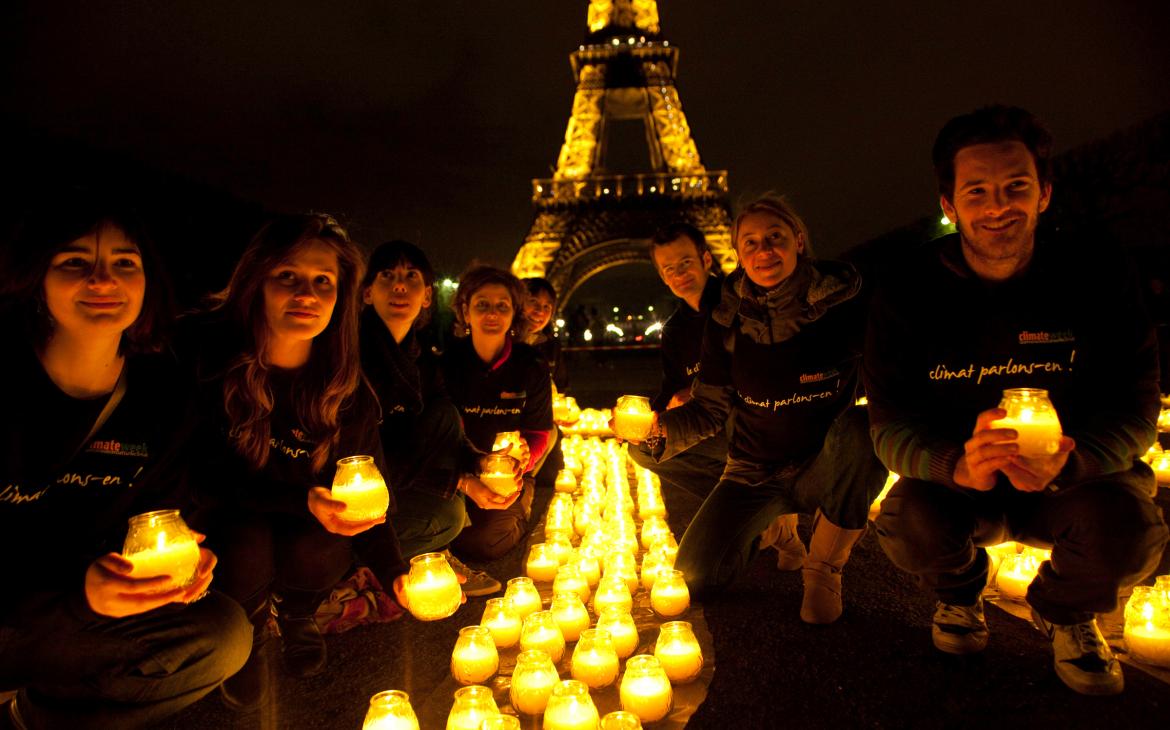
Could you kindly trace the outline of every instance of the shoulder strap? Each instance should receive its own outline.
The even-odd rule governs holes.
[[[88,433],[81,440],[65,462],[67,464],[72,461],[95,435],[109,418],[115,410],[126,392],[128,363],[124,362],[123,367],[115,386],[105,405],[96,418]]]

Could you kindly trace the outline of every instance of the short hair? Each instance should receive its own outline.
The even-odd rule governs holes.
[[[546,294],[550,299],[555,310],[558,299],[557,293],[551,282],[542,277],[528,277],[521,280],[528,292],[529,296],[534,297],[542,293]],[[549,323],[545,326],[544,331],[547,335],[552,336],[553,318],[550,318]],[[537,333],[529,333],[534,335]]]
[[[651,261],[657,270],[657,263],[654,252],[660,247],[670,244],[684,236],[688,237],[694,244],[697,252],[701,256],[705,253],[711,253],[704,233],[691,223],[684,221],[674,221],[658,228],[651,237],[648,249],[648,253]],[[713,259],[712,268],[716,265]]]
[[[465,306],[469,306],[472,296],[485,286],[498,285],[505,287],[511,299],[513,312],[512,333],[517,340],[522,340],[527,333],[528,324],[523,312],[523,304],[527,296],[527,290],[518,278],[506,270],[488,265],[477,264],[468,269],[460,278],[455,296],[452,302],[455,318],[455,335],[461,337],[469,335],[469,326],[462,311]]]
[[[115,196],[78,189],[47,201],[18,224],[0,255],[0,307],[32,346],[39,348],[45,344],[52,333],[54,325],[45,301],[44,281],[53,257],[69,243],[107,229],[117,229],[140,250],[146,285],[141,311],[136,319],[123,333],[119,348],[122,354],[157,352],[163,348],[167,331],[172,323],[175,312],[169,277],[141,217],[129,203]]]
[[[813,256],[810,236],[806,224],[787,199],[774,193],[767,193],[742,206],[735,219],[732,230],[732,245],[738,250],[738,233],[743,220],[749,215],[760,213],[770,214],[782,220],[804,241],[804,256]]]
[[[990,105],[951,119],[941,129],[932,147],[932,160],[940,194],[948,200],[953,198],[955,179],[954,158],[960,150],[971,145],[1016,141],[1024,144],[1033,158],[1041,184],[1051,183],[1052,169],[1051,159],[1053,143],[1052,135],[1038,118],[1022,108],[1003,105]]]
[[[425,326],[430,320],[437,301],[434,285],[436,278],[435,270],[426,255],[420,248],[409,242],[402,240],[392,240],[378,246],[370,256],[360,288],[363,292],[372,285],[375,279],[381,271],[392,269],[400,265],[411,267],[420,272],[427,287],[431,289],[432,296],[430,305],[422,309],[412,326],[416,328]]]

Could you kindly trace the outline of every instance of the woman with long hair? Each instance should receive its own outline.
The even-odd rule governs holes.
[[[463,529],[467,519],[464,495],[481,510],[505,510],[514,502],[488,489],[474,476],[484,470],[482,455],[470,444],[463,431],[460,414],[447,394],[439,368],[437,355],[420,341],[419,330],[432,318],[435,273],[423,250],[406,241],[393,241],[380,245],[371,255],[362,287],[364,304],[360,333],[363,370],[377,393],[383,414],[380,431],[389,469],[387,476],[396,493],[395,527],[406,559],[426,552],[443,551],[455,571],[466,578],[462,591],[469,596],[487,595],[501,589],[501,583],[485,572],[467,567],[447,548]]]
[[[523,313],[528,325],[528,331],[523,341],[537,350],[547,363],[553,383],[558,392],[565,392],[568,387],[568,370],[565,363],[560,341],[554,336],[553,319],[557,304],[557,294],[550,281],[541,277],[530,277],[521,280],[527,290],[528,295],[524,302]]]
[[[530,476],[549,447],[553,429],[549,370],[535,349],[521,342],[527,325],[521,312],[527,293],[519,280],[507,271],[489,266],[475,266],[461,277],[454,303],[457,337],[440,360],[450,396],[462,414],[465,432],[474,446],[484,453],[492,451],[497,432],[520,431],[520,469]],[[495,560],[516,545],[525,534],[534,491],[533,479],[526,477],[521,492],[510,497],[506,509],[486,510],[473,503],[466,506],[472,526],[465,528],[453,544],[454,552],[471,559]],[[483,486],[475,476],[464,481],[464,488]]]
[[[698,512],[680,542],[677,564],[696,595],[724,588],[746,567],[758,548],[761,534],[778,516],[800,512],[815,514],[811,541],[803,561],[804,594],[800,614],[807,623],[832,623],[842,612],[841,573],[852,547],[864,532],[870,505],[888,474],[873,454],[865,409],[855,407],[864,324],[860,274],[849,264],[812,258],[806,224],[783,199],[765,196],[742,208],[732,231],[740,266],[724,281],[722,297],[706,327],[698,377],[690,402],[658,413],[652,434],[664,441],[663,460],[722,430],[730,411],[734,425],[724,474]]]
[[[341,517],[345,503],[332,499],[330,489],[338,458],[368,454],[385,473],[377,427],[378,403],[361,374],[357,337],[363,257],[341,226],[327,215],[277,215],[256,234],[238,262],[227,286],[212,297],[210,311],[189,324],[190,345],[197,348],[197,371],[208,410],[202,440],[204,455],[196,464],[208,533],[223,557],[218,585],[245,608],[255,629],[253,657],[243,671],[223,686],[228,706],[250,707],[265,697],[267,619],[272,610],[277,616],[286,671],[298,677],[315,676],[326,666],[326,647],[313,616],[320,602],[351,568],[355,553],[385,586],[396,585],[405,568],[393,529],[384,516],[354,523]]]
[[[159,353],[170,312],[164,271],[135,215],[91,198],[56,202],[54,209],[22,230],[3,252],[0,309],[15,342],[0,361],[0,376],[7,387],[0,400],[5,417],[0,425],[0,546],[5,556],[5,599],[0,609],[0,687],[22,689],[4,708],[0,725],[23,727],[125,727],[152,724],[196,701],[241,667],[250,649],[250,633],[240,608],[223,594],[207,593],[217,557],[201,546],[194,576],[143,577],[121,552],[129,517],[158,509],[186,509],[175,457],[192,422],[192,393],[172,358]]]

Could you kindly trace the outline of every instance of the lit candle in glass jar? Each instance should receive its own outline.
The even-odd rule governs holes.
[[[565,469],[560,469],[557,474],[554,484],[556,492],[571,493],[577,489],[577,482],[571,470]]]
[[[572,592],[577,594],[583,602],[589,600],[591,592],[588,582],[578,569],[576,562],[571,562],[559,567],[553,585],[553,593]]]
[[[559,681],[552,691],[543,717],[543,730],[597,730],[599,722],[599,714],[586,686],[581,682],[574,680]]]
[[[660,616],[671,617],[681,615],[689,608],[690,602],[689,590],[684,580],[682,572],[677,570],[660,571],[651,591],[651,606]]]
[[[526,564],[526,573],[533,581],[542,582],[550,582],[554,580],[560,567],[560,563],[552,546],[545,543],[533,543],[530,548]]]
[[[700,647],[689,622],[681,621],[662,623],[654,653],[670,680],[676,684],[688,683],[698,676],[703,666],[703,659]]]
[[[449,714],[446,726],[447,730],[481,730],[483,723],[487,718],[500,714],[490,689],[483,686],[474,685],[461,688],[454,693],[454,702]]]
[[[1170,484],[1170,452],[1163,452],[1155,456],[1150,463],[1158,482],[1162,484]]]
[[[410,568],[405,581],[405,592],[408,603],[408,610],[419,620],[428,621],[442,619],[454,614],[462,602],[462,592],[456,575],[441,553],[425,553],[411,559]]]
[[[501,454],[491,454],[485,457],[484,469],[479,476],[481,482],[493,492],[504,497],[510,497],[520,489],[520,485],[516,482],[515,469],[517,462],[512,456]]]
[[[550,545],[554,555],[555,555],[560,566],[566,563],[572,558],[574,552],[571,542],[565,533],[557,532],[550,533],[546,529],[546,544]]]
[[[619,576],[604,576],[600,581],[593,597],[594,612],[599,615],[608,607],[617,607],[628,613],[632,610],[633,602],[631,593],[625,581]]]
[[[519,639],[521,627],[521,619],[514,607],[510,598],[505,597],[487,598],[480,625],[486,626],[491,632],[495,645],[499,648],[506,648],[515,645]]]
[[[499,656],[490,630],[483,626],[471,626],[462,628],[452,653],[450,668],[453,677],[461,684],[478,684],[484,682],[497,672],[499,664]]]
[[[551,611],[537,611],[524,619],[522,626],[520,641],[521,649],[525,651],[536,649],[544,650],[554,662],[559,662],[565,652],[565,639]]]
[[[195,580],[200,560],[200,549],[194,535],[180,515],[179,510],[158,510],[131,517],[122,555],[131,562],[130,578],[170,577],[170,585],[158,588],[160,592],[191,584]]]
[[[362,730],[420,730],[417,718],[410,704],[408,694],[397,689],[376,693],[370,700],[369,707],[363,723]]]
[[[1027,590],[1032,581],[1036,576],[1041,563],[1048,559],[1049,551],[1032,548],[1024,548],[1023,552],[1016,555],[1008,555],[1002,561],[996,574],[996,584],[1001,596],[1006,599],[1021,602],[1025,601]]]
[[[643,588],[648,591],[652,591],[655,582],[660,573],[673,569],[674,560],[678,550],[667,548],[661,550],[652,550],[646,553],[643,559],[641,571],[641,579]]]
[[[521,435],[519,431],[497,432],[493,443],[492,452],[502,453],[518,461],[522,458],[523,454],[521,443]]]
[[[1027,457],[1048,457],[1058,452],[1062,434],[1061,427],[1055,409],[1050,401],[1046,390],[1033,388],[1005,389],[999,407],[1007,412],[1006,417],[992,422],[992,428],[1009,428],[1017,431],[1018,437],[1019,455]]]
[[[558,673],[548,653],[542,650],[529,650],[519,653],[511,682],[510,697],[513,707],[519,712],[529,715],[537,715],[543,713],[553,688],[559,681]]]
[[[1170,667],[1170,607],[1158,591],[1149,586],[1136,586],[1125,608],[1125,618],[1124,637],[1129,657],[1147,664],[1164,667]]]
[[[601,574],[601,567],[595,550],[587,546],[584,546],[577,551],[577,558],[576,565],[578,570],[585,579],[591,591],[596,587],[600,580]]]
[[[643,523],[641,534],[641,544],[644,549],[649,549],[651,545],[671,532],[664,518],[660,517],[648,517]]]
[[[571,674],[573,678],[583,682],[591,688],[596,689],[608,686],[613,683],[617,676],[619,667],[619,660],[610,634],[603,629],[588,629],[582,632],[572,655]]]
[[[636,714],[623,710],[619,710],[608,713],[601,718],[600,730],[642,730],[642,724],[640,719]]]
[[[588,611],[576,592],[567,591],[554,593],[550,609],[565,641],[576,641],[583,630],[587,628],[591,623]]]
[[[673,691],[669,680],[656,657],[649,655],[638,655],[628,660],[620,688],[620,700],[622,709],[637,714],[643,723],[654,722],[662,719],[670,712],[673,696]]]
[[[618,657],[624,659],[632,655],[638,646],[639,636],[636,624],[630,612],[618,606],[614,606],[605,609],[600,613],[597,623],[597,628],[606,631],[610,635]]]
[[[375,465],[372,456],[352,456],[338,460],[331,490],[332,497],[346,503],[346,509],[338,516],[342,519],[353,522],[362,522],[377,519],[385,515],[389,505],[389,492],[383,477]]]
[[[515,611],[522,620],[531,614],[542,609],[542,600],[531,578],[521,576],[508,580],[504,598],[511,600]]]
[[[654,416],[648,399],[641,396],[626,395],[619,398],[616,403],[613,415],[615,432],[618,437],[626,440],[639,441],[645,440],[649,435],[652,425]]]

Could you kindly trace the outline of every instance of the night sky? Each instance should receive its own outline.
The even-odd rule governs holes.
[[[456,272],[473,256],[508,265],[530,223],[530,178],[549,176],[561,143],[574,89],[567,56],[585,37],[586,0],[411,2],[392,0],[303,3],[250,0],[51,2],[6,3],[4,82],[0,88],[6,123],[53,138],[78,142],[278,210],[314,209],[338,214],[365,246],[396,236],[419,242],[443,270]],[[1049,122],[1061,151],[1142,121],[1170,108],[1170,11],[1165,0],[984,0],[980,2],[823,0],[659,1],[663,33],[681,52],[677,85],[705,166],[729,170],[733,200],[772,189],[789,195],[808,220],[818,254],[829,256],[936,210],[928,153],[934,134],[948,117],[994,101],[1024,105]],[[20,135],[6,135],[5,145],[21,145]]]

